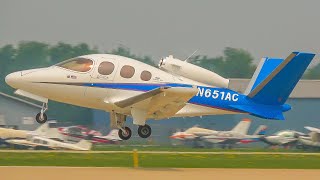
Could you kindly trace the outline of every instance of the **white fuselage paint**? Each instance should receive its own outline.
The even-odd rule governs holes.
[[[108,111],[114,111],[122,114],[131,115],[130,108],[120,108],[114,105],[113,103],[145,92],[142,91],[104,88],[76,85],[66,85],[65,83],[81,84],[84,83],[111,83],[115,84],[120,83],[140,83],[153,84],[172,83],[187,84],[203,86],[208,86],[196,81],[182,77],[178,77],[154,67],[132,59],[116,55],[102,54],[94,54],[92,55],[80,56],[82,57],[90,59],[94,62],[92,69],[87,72],[78,72],[62,68],[57,66],[53,66],[46,68],[28,70],[13,73],[7,76],[6,80],[9,85],[17,89],[23,90],[51,100],[84,107],[98,109]],[[234,114],[234,112],[223,110],[192,104],[188,104],[175,114],[175,117],[211,115],[218,114]],[[114,71],[109,75],[102,75],[98,73],[98,65],[104,61],[112,62],[115,66]],[[125,65],[130,65],[135,68],[135,72],[133,78],[124,78],[120,76],[120,68]],[[152,79],[149,81],[142,81],[140,77],[141,72],[148,69],[152,74]],[[221,94],[218,96],[228,100],[237,100],[237,96]],[[216,96],[216,92],[206,92],[212,96]],[[199,93],[207,94],[200,89]]]

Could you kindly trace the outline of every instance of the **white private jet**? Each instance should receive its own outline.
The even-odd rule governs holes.
[[[265,132],[267,128],[265,125],[260,125],[253,135],[247,135],[248,131],[251,124],[251,120],[249,119],[244,119],[238,123],[232,130],[228,131],[219,131],[207,129],[203,128],[195,127],[190,128],[183,132],[177,132],[173,134],[170,138],[175,139],[188,141],[191,140],[199,140],[210,143],[224,145],[221,147],[225,147],[225,145],[229,146],[230,148],[235,144],[240,144],[240,143],[244,144],[259,141],[262,136],[265,135]]]
[[[39,101],[43,103],[43,107],[36,117],[37,122],[44,123],[47,119],[46,112],[48,108],[48,99],[80,106],[108,111],[111,117],[111,128],[119,128],[119,137],[124,140],[129,139],[132,134],[131,129],[125,126],[126,116],[132,116],[134,125],[139,125],[138,131],[139,137],[146,138],[151,135],[151,127],[146,124],[146,119],[154,119],[158,120],[173,117],[186,117],[223,114],[230,114],[245,113],[268,119],[284,119],[283,113],[291,109],[290,105],[285,103],[296,84],[316,54],[300,52],[293,52],[286,59],[270,58],[263,58],[244,94],[228,89],[229,80],[202,68],[174,58],[170,56],[160,61],[159,69],[130,58],[107,54],[96,54],[80,56],[46,68],[26,70],[9,74],[6,78],[6,83],[18,90],[14,93]]]
[[[274,134],[269,136],[265,136],[261,138],[262,141],[271,146],[281,146],[288,147],[296,145],[297,142],[299,137],[306,136],[304,133],[292,130],[282,130],[278,132],[277,132]]]
[[[194,139],[198,137],[213,135],[224,134],[229,136],[231,134],[247,134],[248,131],[251,124],[251,120],[247,119],[244,119],[238,123],[232,130],[228,131],[218,131],[210,129],[202,128],[195,126],[190,128],[185,131],[180,131],[175,133],[170,136],[170,138],[175,139],[183,140]]]
[[[251,123],[251,121],[245,120],[243,120],[234,128],[230,131],[220,131],[220,132],[207,135],[203,136],[200,137],[201,140],[211,143],[215,143],[229,146],[230,149],[234,144],[246,144],[260,141],[260,138],[264,136],[267,128],[268,127],[264,125],[260,125],[252,135],[248,135],[247,133]]]

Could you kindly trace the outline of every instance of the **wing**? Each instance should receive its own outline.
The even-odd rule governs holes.
[[[196,87],[161,87],[129,98],[116,102],[115,101],[115,105],[121,108],[126,108],[131,107],[140,109],[146,111],[148,117],[152,117],[156,119],[168,118],[176,114],[179,110],[183,108],[186,104],[193,96],[197,94],[198,90]]]
[[[37,146],[37,144],[29,142],[25,140],[6,140],[6,142],[10,143],[8,144],[20,145],[24,146],[33,147]]]
[[[320,129],[312,127],[306,126],[304,127],[310,131],[318,133],[320,133]]]
[[[285,146],[295,144],[297,141],[297,139],[290,139],[292,140],[283,141],[282,140],[281,145]]]
[[[201,137],[203,138],[201,139],[206,140],[213,143],[228,144],[235,144],[241,141],[241,138],[235,137],[224,137],[212,135],[208,136]]]

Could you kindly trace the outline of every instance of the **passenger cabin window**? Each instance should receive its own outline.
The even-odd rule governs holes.
[[[99,74],[104,75],[108,75],[112,74],[113,70],[114,72],[115,65],[113,63],[105,61],[106,62],[103,62],[99,65],[98,70]]]
[[[120,72],[120,76],[124,78],[129,78],[133,77],[133,76],[135,72],[135,71],[134,67],[127,65],[126,65],[122,67]]]
[[[79,72],[87,72],[92,69],[93,65],[93,61],[89,59],[83,58],[75,58],[57,64],[56,66],[58,66],[67,69]]]
[[[145,70],[144,72],[143,70],[140,76],[141,80],[145,81],[149,81],[152,77],[152,74],[148,71]]]

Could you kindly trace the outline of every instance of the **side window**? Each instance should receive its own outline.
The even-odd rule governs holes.
[[[143,70],[140,76],[141,80],[145,81],[149,81],[152,77],[152,74],[148,71],[145,70],[144,72]]]
[[[102,75],[109,75],[114,71],[115,65],[113,63],[106,61],[104,62],[103,62],[99,65],[98,69],[98,73]]]
[[[126,65],[122,67],[120,72],[120,76],[124,78],[129,78],[133,77],[133,76],[135,72],[135,71],[134,67],[127,65]]]

